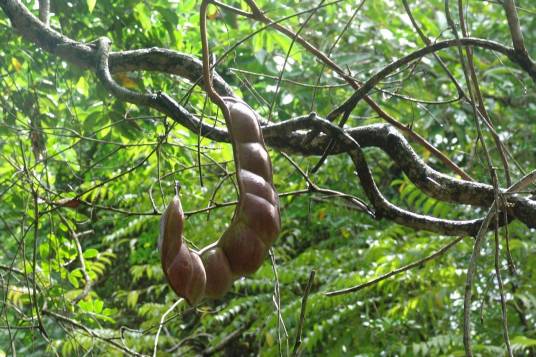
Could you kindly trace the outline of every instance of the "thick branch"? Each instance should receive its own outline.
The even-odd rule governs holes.
[[[37,45],[41,48],[63,59],[80,67],[93,70],[98,56],[96,46],[76,41],[46,26],[36,17],[18,0],[0,0],[0,6],[9,18],[14,28],[27,40]],[[192,56],[171,50],[154,47],[147,49],[113,52],[109,56],[109,65],[111,73],[139,70],[155,71],[178,75],[194,82],[201,81],[202,75],[202,65],[200,60]],[[219,75],[215,73],[213,83],[216,90],[221,94],[227,96],[233,96],[233,91]]]
[[[415,185],[431,196],[440,200],[463,204],[469,204],[482,207],[488,207],[494,201],[494,192],[493,187],[489,185],[456,179],[441,173],[428,166],[414,151],[403,136],[396,130],[385,124],[377,124],[350,129],[346,132],[363,148],[370,147],[376,147],[386,152],[393,160],[406,174]],[[315,126],[306,116],[288,121],[270,125],[264,128],[263,132],[268,143],[273,146],[282,150],[294,151],[306,155],[321,155],[325,146],[330,141],[330,137],[326,135],[320,136],[308,144],[303,144],[307,135],[297,131],[307,129],[311,130]],[[519,195],[510,195],[508,201],[512,204],[511,213],[530,227],[536,227],[536,201],[530,200]],[[352,144],[340,141],[334,146],[333,153],[342,153],[352,150]]]
[[[536,64],[529,65],[524,61],[520,61],[514,50],[503,45],[493,41],[475,38],[461,38],[459,39],[447,40],[434,43],[415,51],[408,55],[394,61],[368,79],[359,89],[355,91],[353,95],[338,108],[338,113],[349,112],[356,106],[359,101],[383,79],[405,65],[410,63],[427,55],[435,53],[443,49],[459,46],[468,47],[478,47],[495,51],[503,54],[507,56],[515,63],[525,70],[532,78],[536,83]]]
[[[448,235],[475,235],[482,223],[482,219],[466,220],[460,221],[443,219],[417,214],[403,209],[389,202],[381,193],[375,183],[361,148],[357,141],[337,126],[326,120],[316,117],[314,114],[294,121],[296,130],[301,125],[318,130],[320,130],[338,141],[343,143],[348,148],[347,152],[352,159],[362,186],[368,198],[372,203],[375,209],[376,218],[388,218],[400,224],[417,229],[423,230],[427,230]]]
[[[198,59],[176,52],[157,48],[113,53],[103,57],[98,46],[79,43],[45,26],[17,0],[0,0],[0,5],[9,17],[12,23],[26,39],[70,62],[97,72],[107,88],[114,92],[110,75],[102,72],[107,66],[113,72],[132,70],[152,70],[176,74],[197,82],[203,67]],[[404,171],[413,182],[426,193],[440,200],[488,207],[493,200],[493,188],[489,185],[454,179],[431,168],[420,159],[400,133],[385,124],[349,129],[348,134],[363,147],[377,147],[385,151]],[[321,135],[312,140],[306,140],[306,130],[319,130],[315,121],[303,117],[263,127],[263,132],[268,145],[280,150],[296,152],[305,155],[320,155],[331,139],[329,135]],[[474,220],[454,223],[408,212],[392,205],[381,196],[371,177],[361,182],[369,188],[369,197],[380,215],[419,229],[427,229],[448,234],[473,234],[480,220]],[[166,94],[156,93],[122,98],[136,104],[149,106],[167,115],[190,130],[215,141],[228,142],[227,131],[204,124]],[[536,202],[514,194],[508,199],[512,204],[511,213],[530,227],[536,227]],[[520,62],[514,50],[494,42],[470,38],[460,39],[462,45],[483,47],[505,54],[536,78],[536,66],[532,63]],[[438,43],[418,51],[397,61],[397,65],[438,50],[460,44],[452,40]],[[213,80],[217,90],[224,95],[232,95],[232,91],[220,77],[215,75]],[[353,144],[340,139],[334,146],[332,153],[348,152],[354,149]],[[381,71],[367,83],[372,83],[394,69],[395,63]],[[364,85],[353,97],[359,99],[372,84]],[[108,62],[105,66],[98,59],[107,58]]]
[[[528,52],[525,46],[520,24],[514,0],[504,0],[503,4],[506,14],[514,48],[519,54],[524,56],[528,56]]]

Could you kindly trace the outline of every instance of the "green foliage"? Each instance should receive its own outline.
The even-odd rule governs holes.
[[[361,284],[432,254],[453,239],[424,231],[418,232],[385,220],[377,221],[344,205],[344,201],[315,194],[282,196],[282,232],[266,262],[256,274],[236,282],[231,293],[219,301],[207,301],[194,310],[181,303],[169,312],[177,299],[165,281],[156,247],[159,215],[173,194],[176,180],[181,181],[183,208],[192,211],[236,199],[231,146],[202,138],[148,108],[127,104],[112,97],[92,74],[40,49],[16,35],[4,13],[0,17],[0,122],[0,240],[0,356],[17,351],[18,355],[101,355],[152,354],[163,314],[168,314],[158,340],[158,356],[196,354],[219,345],[239,329],[241,333],[226,346],[222,354],[275,356],[291,354],[300,322],[302,299],[311,270],[317,272],[308,300],[300,349],[303,356],[401,356],[463,355],[462,334],[463,288],[473,240],[466,238],[441,257],[355,293],[328,298],[324,293]],[[248,39],[224,59],[218,70],[233,89],[264,116],[279,121],[316,111],[323,117],[352,93],[336,74],[287,37],[269,28]],[[61,1],[53,1],[52,26],[74,39],[88,42],[105,35],[112,39],[114,51],[159,46],[200,56],[198,1],[153,1],[113,0]],[[424,102],[456,99],[457,90],[431,55],[386,79],[372,95],[386,111],[421,134],[481,182],[488,180],[481,150],[474,150],[476,131],[471,108],[461,101],[438,105]],[[513,176],[535,167],[534,83],[507,59],[489,51],[475,50],[475,65],[491,120],[513,154]],[[364,80],[395,59],[422,46],[399,1],[367,1],[329,56],[360,80]],[[518,356],[536,351],[536,246],[534,231],[515,221],[509,227],[509,247],[518,273],[508,272],[505,241],[501,235],[501,271],[505,285],[512,348]],[[494,247],[491,236],[485,242],[478,270],[472,313],[475,352],[483,356],[504,355],[501,314],[493,261]],[[373,148],[365,152],[379,187],[392,202],[416,212],[451,219],[471,219],[484,215],[483,210],[446,203],[429,197],[412,184],[386,155]],[[327,54],[357,6],[349,1],[318,9],[301,34]],[[263,25],[211,7],[209,26],[210,46],[219,58],[228,48]],[[495,2],[465,2],[471,35],[510,44],[509,32],[501,7]],[[233,206],[191,215],[187,218],[185,236],[194,247],[202,247],[218,238],[231,218]],[[320,186],[365,198],[348,157],[332,155],[312,179]],[[189,92],[192,83],[177,77],[155,73],[128,72],[114,77],[121,85],[136,91],[161,90],[180,100]],[[416,18],[431,39],[448,37],[442,1],[409,1]],[[274,151],[275,183],[279,192],[292,192],[307,187],[303,179],[284,157]],[[317,6],[313,1],[262,1],[257,2],[274,20]],[[206,103],[203,93],[195,87],[184,107],[218,127],[216,107]],[[535,43],[536,28],[533,2],[517,1],[527,43]],[[349,127],[382,122],[361,102],[351,114]],[[459,82],[464,80],[455,48],[439,52]],[[452,174],[420,147],[414,146],[420,156],[434,168]],[[319,158],[292,155],[304,170],[313,167]],[[306,16],[289,18],[284,24],[297,30]],[[286,55],[289,59],[278,87],[277,82]],[[58,203],[75,198],[73,209]],[[491,151],[492,160],[499,167],[499,153]],[[232,5],[248,10],[244,2],[230,1]]]

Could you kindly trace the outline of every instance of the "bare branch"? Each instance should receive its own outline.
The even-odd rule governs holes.
[[[50,12],[50,0],[39,0],[39,18],[43,23],[44,25],[48,27],[49,26]]]
[[[378,277],[356,286],[351,287],[333,291],[326,292],[325,295],[330,297],[340,295],[346,294],[359,291],[363,289],[376,284],[391,277],[412,269],[423,265],[432,260],[436,259],[440,257],[445,253],[452,247],[462,240],[464,238],[463,236],[455,239],[450,242],[435,252],[430,255],[409,264],[403,266],[397,269],[391,271]]]
[[[516,7],[514,0],[503,0],[502,4],[506,13],[507,18],[509,27],[511,34],[513,46],[515,50],[520,54],[524,56],[528,56],[528,52],[525,46],[523,36],[520,25]]]
[[[300,316],[296,338],[295,343],[293,349],[292,356],[298,356],[300,353],[300,349],[302,342],[302,335],[303,327],[305,320],[305,316],[306,312],[307,302],[312,286],[314,282],[315,272],[313,269],[310,273],[308,281],[303,294],[301,306]]]

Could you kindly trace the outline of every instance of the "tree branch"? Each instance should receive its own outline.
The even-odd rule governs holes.
[[[150,49],[112,53],[101,40],[99,46],[79,43],[46,27],[17,0],[0,0],[0,5],[9,17],[12,23],[26,39],[72,63],[95,71],[109,90],[118,97],[139,105],[151,107],[169,116],[175,121],[202,136],[221,142],[229,142],[227,130],[206,125],[169,96],[163,93],[142,94],[129,91],[125,93],[115,87],[110,72],[140,69],[159,71],[180,75],[195,82],[200,77],[202,66],[200,61],[192,57],[167,50],[154,48]],[[440,173],[431,168],[420,159],[400,133],[385,125],[373,125],[350,129],[346,132],[352,140],[342,139],[341,133],[334,136],[339,139],[333,144],[332,153],[350,152],[355,149],[354,140],[361,147],[378,147],[387,153],[419,188],[431,196],[444,201],[488,207],[493,200],[493,186],[456,179]],[[305,155],[319,155],[332,139],[333,129],[328,128],[322,120],[312,120],[308,117],[300,117],[282,122],[264,126],[263,131],[267,144],[279,150],[295,152]],[[437,219],[403,210],[391,204],[379,193],[370,173],[360,179],[379,216],[392,219],[399,223],[419,229],[426,229],[446,234],[475,234],[481,220],[454,221]],[[536,78],[536,67],[520,60],[513,49],[491,41],[471,38],[443,41],[417,51],[387,66],[356,91],[347,102],[353,104],[361,98],[382,78],[393,71],[396,67],[441,49],[459,45],[487,48],[504,54]],[[536,202],[519,195],[511,195],[509,213],[522,221],[530,227],[536,227]],[[214,84],[222,95],[232,95],[232,91],[220,77],[215,74]],[[315,136],[313,140],[306,140],[307,133],[317,130],[332,134]]]

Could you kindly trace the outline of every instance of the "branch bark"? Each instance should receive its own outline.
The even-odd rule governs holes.
[[[25,39],[75,65],[94,71],[103,81],[106,88],[119,98],[141,106],[149,106],[169,116],[175,121],[199,135],[221,142],[229,142],[227,130],[206,125],[171,97],[163,93],[121,93],[115,88],[111,73],[124,71],[139,70],[158,71],[178,75],[201,85],[202,63],[195,57],[164,49],[154,48],[130,51],[114,52],[102,57],[101,49],[110,50],[106,47],[77,42],[44,25],[17,0],[0,0],[0,6],[8,16],[13,25]],[[352,140],[342,139],[340,132],[334,136],[339,138],[330,150],[330,154],[338,154],[355,150],[353,140],[362,148],[376,147],[386,152],[403,170],[413,183],[429,195],[443,201],[487,207],[493,202],[494,193],[491,185],[456,179],[438,172],[426,164],[415,152],[400,133],[387,125],[372,125],[349,129],[345,131]],[[314,117],[319,120],[311,120],[310,115],[263,126],[263,131],[267,144],[278,150],[298,153],[304,155],[321,155],[332,139],[335,132],[321,118]],[[443,220],[417,214],[398,208],[387,201],[378,191],[371,174],[359,176],[375,209],[377,218],[384,217],[417,229],[425,229],[445,234],[464,235],[475,235],[482,221],[477,219],[462,221]],[[473,38],[462,38],[439,42],[425,47],[387,66],[357,90],[341,108],[347,110],[355,105],[376,83],[401,65],[428,54],[453,46],[472,46],[488,49],[504,54],[528,73],[532,78],[536,79],[536,66],[532,60],[520,57],[515,50],[495,42]],[[524,222],[528,227],[536,227],[536,202],[520,195],[509,195],[510,208],[508,213]],[[214,73],[214,87],[221,95],[232,96],[233,91],[222,78]],[[325,131],[323,135],[316,136],[311,140],[310,132]],[[363,157],[361,162],[365,165],[362,170],[369,170]],[[104,57],[109,61],[104,65],[99,61]]]

